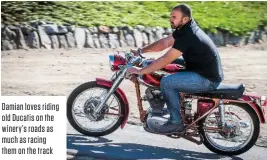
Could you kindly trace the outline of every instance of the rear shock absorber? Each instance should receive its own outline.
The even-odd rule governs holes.
[[[219,125],[222,127],[226,126],[225,125],[225,107],[222,100],[220,100],[219,103],[219,109],[220,121]]]

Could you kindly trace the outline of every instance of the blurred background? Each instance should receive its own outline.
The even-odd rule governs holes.
[[[267,25],[267,2],[177,2],[173,1],[167,2],[153,2],[149,1],[141,2],[54,2],[32,2],[28,1],[20,2],[1,2],[2,50],[6,50],[29,47],[32,48],[70,48],[74,47],[83,48],[113,48],[129,46],[132,47],[138,47],[146,45],[155,41],[171,33],[169,18],[170,10],[179,3],[187,3],[192,9],[194,18],[200,26],[213,40],[217,46],[224,46],[228,44],[239,45],[258,42],[266,38],[264,27]]]

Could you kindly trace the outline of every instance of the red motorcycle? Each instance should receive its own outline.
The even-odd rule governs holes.
[[[123,129],[128,119],[129,111],[129,104],[126,96],[119,86],[124,79],[129,79],[135,84],[136,94],[139,112],[141,121],[145,130],[151,133],[155,133],[147,122],[151,118],[156,116],[168,120],[169,114],[165,107],[165,103],[159,87],[161,78],[166,75],[175,73],[186,69],[184,62],[180,59],[175,63],[170,64],[158,71],[149,74],[128,76],[126,73],[127,69],[134,66],[139,67],[145,67],[154,61],[151,59],[146,59],[141,53],[139,57],[129,52],[129,53],[110,55],[109,60],[111,69],[114,73],[110,80],[98,78],[94,81],[89,82],[82,84],[72,91],[67,101],[67,117],[71,125],[79,132],[85,135],[92,136],[103,136],[111,133],[118,129],[120,125]],[[215,153],[229,155],[236,155],[241,154],[247,151],[254,145],[258,138],[260,131],[260,123],[266,123],[267,117],[265,110],[267,103],[266,97],[243,95],[245,88],[242,84],[238,85],[234,85],[220,84],[215,91],[207,93],[200,93],[192,94],[180,93],[180,111],[185,127],[185,131],[182,135],[177,133],[162,134],[171,138],[184,138],[199,145],[203,143],[206,147]],[[148,110],[144,110],[142,102],[147,100],[151,106]],[[140,88],[140,84],[146,86],[145,94],[141,97]]]

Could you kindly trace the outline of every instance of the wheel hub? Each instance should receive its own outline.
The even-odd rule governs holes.
[[[240,129],[240,124],[237,118],[233,117],[231,117],[231,119],[229,121],[228,120],[220,133],[220,135],[224,137],[225,138],[233,138],[237,136],[240,136],[242,133]]]
[[[108,112],[108,107],[105,103],[103,108],[100,112],[100,113],[95,116],[93,115],[94,111],[99,104],[100,106],[101,100],[101,98],[99,97],[92,97],[86,101],[84,105],[84,112],[87,118],[92,121],[100,121],[104,119],[104,114]]]

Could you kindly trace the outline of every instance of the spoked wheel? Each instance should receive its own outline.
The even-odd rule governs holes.
[[[251,107],[246,104],[234,103],[229,104],[224,104],[225,108],[225,119],[226,125],[222,131],[208,131],[202,128],[205,127],[218,127],[219,121],[219,112],[216,108],[211,114],[204,118],[200,123],[201,127],[200,128],[200,132],[204,139],[204,145],[213,152],[220,154],[227,155],[238,155],[243,153],[249,150],[256,142],[258,138],[260,130],[260,126],[258,118],[255,112]]]
[[[125,108],[123,101],[120,96],[116,93],[112,94],[106,103],[103,108],[97,116],[93,116],[92,112],[93,113],[96,108],[102,101],[105,97],[109,90],[107,87],[99,85],[94,81],[92,82],[84,83],[76,88],[70,95],[67,101],[67,117],[70,123],[73,127],[75,129],[79,132],[85,135],[90,136],[103,136],[111,133],[115,131],[120,125],[122,120],[125,113]]]

